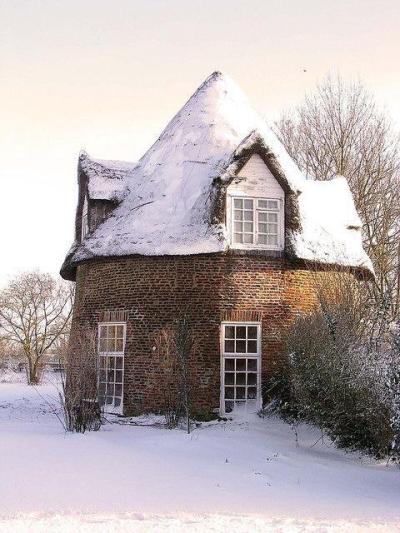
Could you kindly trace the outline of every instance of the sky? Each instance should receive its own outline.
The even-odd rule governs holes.
[[[391,117],[396,129],[400,129],[400,0],[104,0],[0,0],[0,286],[23,271],[38,269],[57,275],[65,254],[72,243],[77,193],[76,165],[80,149],[86,149],[93,157],[136,161],[157,137],[166,124],[207,76],[215,70],[223,70],[240,85],[257,109],[271,122],[283,111],[301,103],[305,93],[329,73],[340,73],[344,78],[362,80]]]

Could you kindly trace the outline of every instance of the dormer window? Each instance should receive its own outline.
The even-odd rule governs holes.
[[[106,217],[110,209],[105,201],[98,200],[93,202],[93,207],[90,213],[91,217],[90,218],[90,228],[92,232]]]
[[[284,246],[283,207],[283,199],[271,198],[231,197],[231,241],[232,247],[239,248],[257,248],[278,250],[282,250]]]
[[[83,241],[89,231],[88,207],[88,204],[86,195],[85,195],[82,213],[81,226],[81,240]]]

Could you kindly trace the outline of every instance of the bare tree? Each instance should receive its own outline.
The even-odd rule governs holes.
[[[290,113],[285,113],[276,124],[277,133],[289,153],[309,178],[328,180],[338,174],[347,178],[355,199],[356,207],[363,222],[364,245],[373,262],[376,273],[375,282],[370,286],[373,299],[380,304],[390,293],[391,316],[395,317],[400,309],[400,186],[399,182],[400,168],[400,154],[398,140],[386,115],[378,108],[372,95],[359,83],[346,83],[339,76],[335,78],[328,76],[304,102]]]
[[[154,340],[154,348],[160,360],[159,364],[163,375],[163,385],[162,389],[163,399],[163,404],[162,411],[165,417],[167,426],[170,430],[176,428],[179,424],[182,417],[182,407],[181,396],[179,392],[179,367],[177,358],[175,338],[174,330],[171,326],[167,326],[156,333]]]
[[[157,333],[154,339],[154,347],[157,354],[160,359],[160,364],[163,374],[163,385],[164,405],[163,409],[168,427],[173,428],[177,427],[182,420],[184,420],[188,434],[191,430],[192,402],[191,394],[192,390],[192,379],[190,363],[195,351],[195,344],[192,329],[189,318],[186,314],[184,314],[172,324],[165,327]]]
[[[68,331],[72,312],[73,289],[71,284],[57,281],[48,274],[37,272],[28,272],[12,280],[0,293],[0,337],[16,346],[20,346],[27,361],[27,372],[29,384],[35,384],[39,382],[46,354]]]
[[[87,431],[97,431],[101,426],[101,412],[98,400],[98,372],[97,337],[96,332],[89,327],[76,330],[74,336],[69,341],[68,345],[64,345],[60,354],[63,358],[63,364],[66,372],[62,374],[62,393],[60,397],[63,417],[61,421],[65,430],[75,432],[83,433]]]
[[[194,344],[193,339],[191,326],[189,317],[185,314],[177,321],[176,326],[175,339],[179,370],[180,372],[180,386],[182,406],[185,414],[187,433],[190,433],[191,415],[191,389],[190,366],[190,357],[192,353]]]
[[[18,368],[21,362],[21,351],[19,347],[11,344],[10,342],[5,339],[0,337],[0,370],[14,370]]]

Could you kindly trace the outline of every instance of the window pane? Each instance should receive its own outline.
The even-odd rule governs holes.
[[[228,399],[234,399],[234,391],[235,391],[234,387],[225,387],[225,398]]]
[[[123,365],[123,358],[121,357],[116,357],[116,368],[118,369],[122,369]]]
[[[249,339],[257,339],[257,327],[255,326],[248,326],[247,331],[247,335]]]
[[[257,371],[257,360],[255,359],[248,359],[248,371]]]
[[[258,243],[261,244],[267,244],[267,235],[265,234],[259,234],[258,237]]]
[[[255,373],[250,373],[248,374],[247,375],[247,384],[255,386],[257,383],[257,374]]]
[[[225,384],[228,385],[234,385],[234,373],[225,373]]]
[[[233,339],[235,335],[235,327],[233,326],[225,326],[225,338],[228,339]]]
[[[243,223],[241,222],[235,222],[234,225],[234,231],[237,232],[243,232]]]
[[[244,211],[244,220],[247,221],[253,221],[253,211]]]
[[[236,376],[236,385],[246,385],[246,373],[237,373]]]
[[[257,341],[255,340],[249,340],[248,343],[248,353],[257,353]]]
[[[235,197],[234,202],[234,207],[237,208],[242,208],[243,206],[243,199],[236,199]]]
[[[225,359],[225,370],[230,371],[234,371],[235,369],[235,360],[233,359]]]
[[[122,370],[117,370],[115,374],[115,382],[118,383],[122,383]]]
[[[238,221],[242,221],[243,219],[243,211],[239,210],[235,210],[234,213],[234,220]]]
[[[267,233],[267,226],[269,226],[265,223],[259,223],[258,228],[259,233]]]
[[[118,352],[122,352],[123,350],[123,339],[117,339],[116,342],[116,351]]]
[[[116,337],[119,339],[123,339],[124,335],[124,329],[123,325],[120,325],[116,326]]]
[[[278,200],[268,200],[268,209],[278,210],[277,209],[279,208],[279,204]]]
[[[252,210],[253,208],[253,200],[247,199],[245,199],[244,202],[244,209],[248,209]]]
[[[256,387],[248,387],[248,391],[247,398],[250,399],[256,399],[257,395],[257,391]]]
[[[224,349],[225,353],[234,353],[235,349],[234,348],[234,340],[225,340],[225,347]]]
[[[106,343],[106,352],[113,352],[115,349],[115,340],[112,338],[107,338],[109,339],[105,339]]]
[[[276,222],[274,223],[278,222],[278,214],[276,213],[268,213],[268,221],[271,222]]]
[[[244,232],[251,233],[253,233],[253,223],[251,222],[245,222],[244,225]]]
[[[234,242],[237,243],[243,243],[243,235],[238,233],[234,233]]]
[[[264,212],[259,212],[258,215],[258,221],[261,222],[267,222],[268,218],[268,213]]]
[[[266,200],[260,200],[262,199],[258,200],[258,208],[263,209],[267,209],[268,205],[268,201]]]
[[[278,225],[274,223],[271,223],[267,224],[267,233],[272,234],[277,234],[278,226]]]
[[[119,398],[115,398],[114,402],[114,406],[117,407],[119,407],[121,404],[121,399]]]
[[[107,351],[107,340],[102,338],[101,337],[99,344],[99,350],[100,352],[104,352]]]
[[[110,326],[108,326],[108,335],[107,333],[108,338],[110,338],[115,339],[116,335],[116,326],[112,325]]]
[[[105,326],[100,326],[99,329],[99,336],[101,339],[106,337],[107,327]]]
[[[228,413],[232,412],[234,404],[235,403],[231,401],[227,401],[226,403],[225,401],[225,412]]]
[[[246,389],[245,387],[237,387],[236,390],[236,399],[245,399],[245,395]]]
[[[267,236],[267,244],[270,245],[277,246],[278,242],[278,239],[276,235],[271,235]]]
[[[245,371],[246,369],[246,359],[237,359],[236,364],[236,370],[239,371]]]
[[[243,242],[249,244],[253,243],[253,235],[251,234],[244,234],[243,237]]]
[[[247,353],[246,346],[246,341],[244,340],[237,340],[236,343],[236,353]]]
[[[115,387],[115,396],[122,396],[122,384],[116,384]]]
[[[246,326],[237,326],[236,329],[236,338],[239,339],[246,339]]]

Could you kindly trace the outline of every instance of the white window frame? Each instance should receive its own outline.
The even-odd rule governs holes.
[[[123,413],[124,389],[124,377],[125,357],[126,335],[126,322],[120,321],[112,321],[108,322],[102,322],[98,323],[98,334],[97,351],[99,359],[98,376],[98,384],[99,386],[100,372],[100,358],[105,357],[109,358],[112,357],[122,357],[122,388],[121,401],[120,406],[116,407],[112,406],[111,405],[109,409],[105,404],[103,408],[105,410],[103,411],[112,413],[121,414]],[[107,326],[123,326],[123,347],[122,351],[100,351],[100,334],[101,328]],[[114,370],[116,373],[116,365],[114,361]]]
[[[239,195],[233,194],[229,196],[230,206],[228,210],[229,216],[228,223],[231,248],[238,249],[258,249],[282,251],[284,248],[284,198],[278,197],[262,197]],[[253,223],[253,243],[234,243],[235,201],[239,199],[242,200],[253,200],[253,218],[251,222]],[[278,234],[277,245],[260,244],[257,242],[258,238],[258,216],[260,212],[276,212],[278,216]],[[278,211],[258,208],[258,202],[259,201],[277,201],[279,206]]]
[[[88,233],[89,233],[89,213],[87,197],[85,194],[82,212],[81,223],[81,241],[83,241]]]
[[[229,401],[229,399],[225,400],[225,359],[239,359],[243,358],[248,359],[257,359],[257,393],[255,405],[258,412],[262,407],[261,375],[262,355],[262,348],[261,343],[262,337],[261,322],[257,321],[251,321],[247,322],[243,321],[222,321],[220,329],[220,409],[220,414],[225,416],[225,401]],[[253,326],[257,327],[257,353],[251,353],[225,352],[225,326]],[[247,405],[247,400],[242,403]]]

